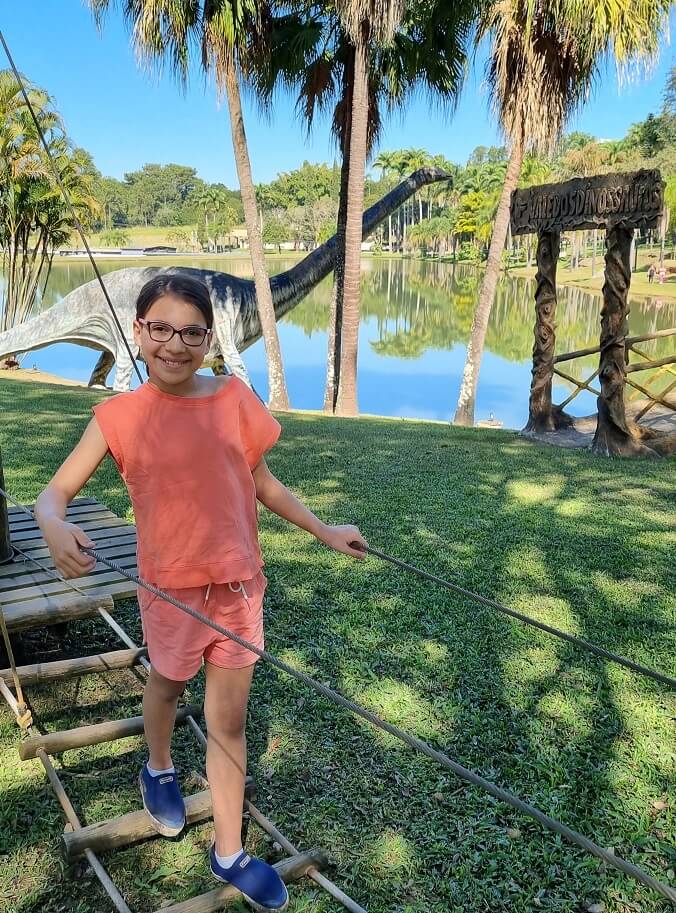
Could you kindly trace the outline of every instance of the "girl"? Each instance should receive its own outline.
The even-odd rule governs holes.
[[[334,549],[360,559],[364,555],[350,543],[366,543],[356,526],[326,526],[272,475],[263,456],[279,438],[280,425],[245,384],[234,376],[210,377],[197,374],[211,343],[213,316],[208,289],[201,281],[182,274],[161,274],[145,284],[138,297],[133,334],[147,366],[149,380],[133,392],[119,394],[98,405],[80,441],[38,499],[35,513],[57,569],[68,579],[91,572],[96,561],[80,552],[80,546],[95,547],[85,532],[64,520],[67,506],[110,452],[128,489],[136,518],[139,575],[263,649],[262,603],[266,582],[258,540],[256,500]],[[210,868],[216,878],[238,887],[256,911],[283,911],[289,902],[286,887],[272,866],[243,852],[240,833],[246,759],[245,727],[247,702],[257,656],[140,587],[138,592],[144,635],[152,667],[143,698],[143,716],[149,756],[139,775],[144,807],[160,835],[175,836],[185,825],[185,809],[170,751],[178,697],[204,661],[206,673],[205,716],[208,732],[207,773],[212,795],[215,839],[210,852]]]

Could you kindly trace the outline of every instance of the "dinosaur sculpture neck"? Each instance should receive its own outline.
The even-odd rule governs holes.
[[[335,268],[337,249],[337,236],[335,235],[326,242],[317,248],[295,266],[289,270],[271,278],[271,288],[275,314],[278,319],[290,310],[323,279]],[[411,175],[364,213],[362,225],[362,238],[367,238],[381,222],[394,212],[409,198],[424,186],[443,180],[450,180],[450,175],[437,168],[422,168]]]

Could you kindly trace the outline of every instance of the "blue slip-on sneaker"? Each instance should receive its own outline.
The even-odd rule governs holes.
[[[220,866],[216,858],[215,848],[212,844],[210,851],[210,866],[212,874],[219,880],[232,885],[238,889],[252,908],[259,913],[282,913],[287,909],[289,898],[286,886],[275,869],[267,863],[243,851],[231,866],[227,868]]]
[[[160,775],[156,777],[151,776],[147,769],[145,762],[139,776],[139,781],[144,808],[159,833],[166,837],[174,837],[181,832],[185,824],[185,808],[176,773]]]

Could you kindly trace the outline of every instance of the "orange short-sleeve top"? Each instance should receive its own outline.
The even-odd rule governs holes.
[[[251,471],[279,437],[281,426],[244,382],[231,375],[216,393],[205,397],[184,397],[165,393],[148,381],[132,392],[119,394],[93,407],[96,419],[129,492],[137,526],[138,567],[141,577],[161,587],[188,587],[252,579],[264,565],[258,540],[256,491]]]

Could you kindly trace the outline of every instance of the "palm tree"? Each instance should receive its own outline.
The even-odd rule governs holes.
[[[508,228],[511,192],[517,187],[524,154],[530,150],[550,150],[570,115],[588,95],[606,56],[611,52],[618,63],[649,58],[656,53],[667,22],[670,0],[647,0],[639,4],[631,0],[591,0],[583,4],[576,0],[496,0],[483,8],[477,33],[477,42],[491,39],[488,78],[493,104],[511,149],[504,185],[497,211],[486,269],[474,317],[454,422],[463,425],[473,425],[477,384],[486,331],[496,287]]]
[[[336,0],[336,7],[345,31],[354,45],[354,77],[352,95],[345,242],[342,341],[340,359],[340,369],[336,413],[340,415],[356,415],[358,411],[357,398],[357,364],[361,287],[360,273],[364,188],[369,120],[369,60],[371,43],[386,45],[391,42],[404,14],[404,0]]]
[[[557,163],[557,172],[560,178],[587,177],[596,174],[608,164],[609,152],[607,145],[594,140],[587,142],[577,142],[567,150]],[[586,247],[585,240],[585,232],[575,231],[571,247],[570,269],[579,268],[582,258],[583,247]],[[593,234],[592,277],[596,271],[596,251],[598,230],[593,228]]]
[[[272,20],[270,36],[271,50],[256,68],[256,89],[262,101],[269,104],[279,82],[298,91],[297,110],[311,130],[316,112],[333,108],[333,132],[342,156],[340,201],[337,236],[338,252],[329,336],[325,410],[334,411],[339,380],[342,309],[343,259],[346,203],[350,161],[349,157],[355,49],[336,14],[335,5],[319,0],[295,3],[280,2],[281,13]],[[465,70],[467,43],[476,10],[476,0],[458,0],[452,4],[429,3],[409,5],[400,29],[388,46],[371,43],[369,62],[368,137],[369,149],[376,143],[381,125],[381,108],[401,106],[414,91],[422,90],[438,104],[441,99],[452,107],[458,96]],[[392,170],[403,177],[400,155],[396,154]],[[399,221],[399,238],[403,234]]]
[[[201,46],[204,71],[214,71],[219,89],[227,96],[234,153],[248,237],[259,314],[267,357],[270,407],[279,410],[289,410],[289,401],[268,275],[265,263],[261,229],[258,218],[255,192],[244,125],[240,93],[240,73],[247,76],[252,48],[259,50],[262,43],[262,24],[268,4],[263,0],[127,0],[118,0],[125,16],[130,25],[137,50],[147,59],[159,63],[168,58],[175,72],[183,82],[187,80],[191,44],[194,40]],[[109,7],[114,6],[117,0],[87,0],[99,23]]]
[[[548,158],[532,153],[525,155],[522,165],[518,186],[521,188],[526,188],[542,184],[548,181],[552,172],[552,167],[551,162]],[[533,236],[530,234],[526,236],[526,265],[530,268],[532,264],[533,244]]]
[[[0,245],[5,286],[0,315],[0,331],[23,322],[32,315],[49,276],[56,248],[67,241],[74,227],[72,216],[55,182],[50,165],[19,83],[11,71],[0,71]],[[77,216],[86,225],[101,210],[93,194],[95,172],[89,155],[82,150],[72,148],[65,136],[61,119],[53,109],[51,100],[45,92],[27,83],[28,96],[48,146],[60,179],[67,189]]]
[[[373,166],[381,171],[383,178],[389,177],[397,171],[397,157],[398,153],[394,152],[381,151],[373,162]],[[393,253],[392,213],[388,217],[388,242],[389,252]]]
[[[417,148],[410,148],[401,151],[400,155],[401,159],[401,165],[405,172],[411,173],[431,163],[431,157],[425,149]],[[421,194],[416,194],[419,210],[419,222],[423,221],[423,206]],[[414,216],[411,221],[414,222]]]

